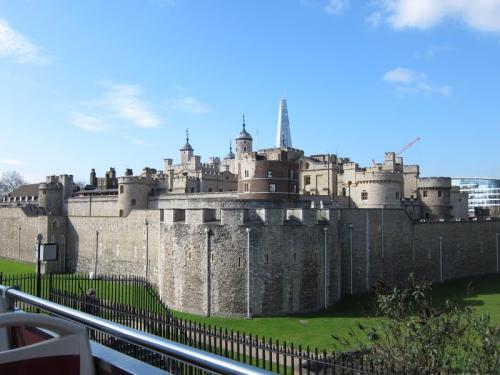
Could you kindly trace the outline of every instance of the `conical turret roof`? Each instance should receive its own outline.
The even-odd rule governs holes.
[[[243,114],[243,128],[236,138],[237,142],[239,140],[252,140],[252,137],[246,130],[245,116]]]

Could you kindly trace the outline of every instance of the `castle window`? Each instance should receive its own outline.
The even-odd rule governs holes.
[[[45,195],[46,193],[46,189],[42,189],[41,191],[42,195]]]
[[[160,222],[164,222],[164,209],[160,209]]]
[[[245,177],[249,177],[249,171],[247,170],[245,170]]]
[[[309,169],[309,163],[306,162],[304,166],[305,166],[305,169]]]
[[[246,147],[245,148],[244,146],[243,151],[246,152]]]
[[[214,260],[214,253],[212,252],[210,255],[210,259],[212,263]]]
[[[136,199],[132,199],[131,202],[131,206],[136,206]]]
[[[368,192],[364,191],[362,191],[361,194],[361,200],[368,200]]]
[[[194,193],[195,191],[194,187],[191,187],[190,190],[191,193]]]
[[[290,179],[294,179],[295,177],[295,171],[293,169],[289,169],[289,177]]]
[[[269,184],[269,192],[276,192],[276,185],[274,184]]]
[[[346,189],[344,186],[342,189],[342,196],[344,196],[345,198],[346,194]]]
[[[247,192],[249,191],[249,185],[250,184],[246,183],[244,185],[244,191]]]
[[[191,252],[188,252],[187,257],[188,260],[191,260]]]
[[[399,192],[396,192],[395,195],[396,200],[400,199],[399,198]]]
[[[238,268],[241,268],[241,257],[238,257]]]
[[[269,254],[266,254],[266,263],[269,263]]]
[[[209,187],[208,192],[212,192],[212,188],[210,188]]]
[[[423,193],[423,197],[427,197],[427,190],[424,190]]]
[[[121,185],[120,188],[120,194],[123,194],[124,192],[124,185]]]
[[[309,176],[304,176],[304,185],[309,185],[311,182],[311,177]]]
[[[442,197],[442,191],[440,190],[438,190],[438,197]]]
[[[267,176],[268,178],[272,178],[272,170],[268,170],[267,172]]]
[[[119,211],[119,217],[123,217],[123,211],[121,208]]]

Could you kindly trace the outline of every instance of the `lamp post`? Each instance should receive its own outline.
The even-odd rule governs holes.
[[[94,273],[94,277],[97,277],[98,263],[98,259],[99,241],[99,230],[96,230],[96,238],[95,255],[95,260]]]
[[[145,236],[146,246],[146,258],[145,271],[145,275],[146,281],[148,280],[149,270],[149,245],[148,241],[149,231],[149,227],[148,229],[149,223],[147,217],[145,220],[145,228],[146,232]]]
[[[250,276],[250,234],[251,230],[250,228],[246,228],[247,238],[247,318],[249,319],[251,318],[250,305]]]
[[[21,257],[21,226],[19,226],[18,229],[18,258],[20,261]]]
[[[37,282],[36,295],[39,299],[41,296],[41,246],[43,238],[43,236],[40,232],[37,236],[37,271],[36,269],[37,277]]]
[[[353,295],[353,224],[349,224],[348,228],[349,228],[350,248],[350,294]]]
[[[327,269],[327,236],[328,228],[324,227],[323,229],[324,233],[324,309],[327,310],[328,306],[328,290]]]

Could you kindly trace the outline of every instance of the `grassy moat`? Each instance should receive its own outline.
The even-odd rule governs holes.
[[[335,306],[327,311],[320,313],[295,316],[268,318],[241,319],[206,317],[176,312],[175,315],[182,318],[219,327],[281,341],[292,342],[296,345],[300,344],[304,347],[308,346],[320,349],[333,349],[333,342],[331,335],[347,337],[351,331],[356,331],[356,325],[360,323],[365,326],[378,325],[379,318],[375,317],[371,298],[367,296],[355,296],[353,297],[346,297]],[[434,285],[432,294],[434,304],[441,304],[447,299],[454,299],[461,304],[471,306],[479,314],[489,314],[491,318],[491,324],[500,325],[500,275],[451,281],[443,285]],[[0,272],[7,274],[31,273],[35,271],[34,264],[17,262],[4,259],[0,259]],[[358,339],[363,339],[361,334]]]

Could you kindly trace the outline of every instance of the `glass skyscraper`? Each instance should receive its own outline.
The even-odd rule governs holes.
[[[468,200],[469,216],[474,216],[475,208],[489,209],[490,216],[496,217],[500,217],[500,179],[478,178],[452,178],[452,186],[459,186],[461,191],[468,193]]]

